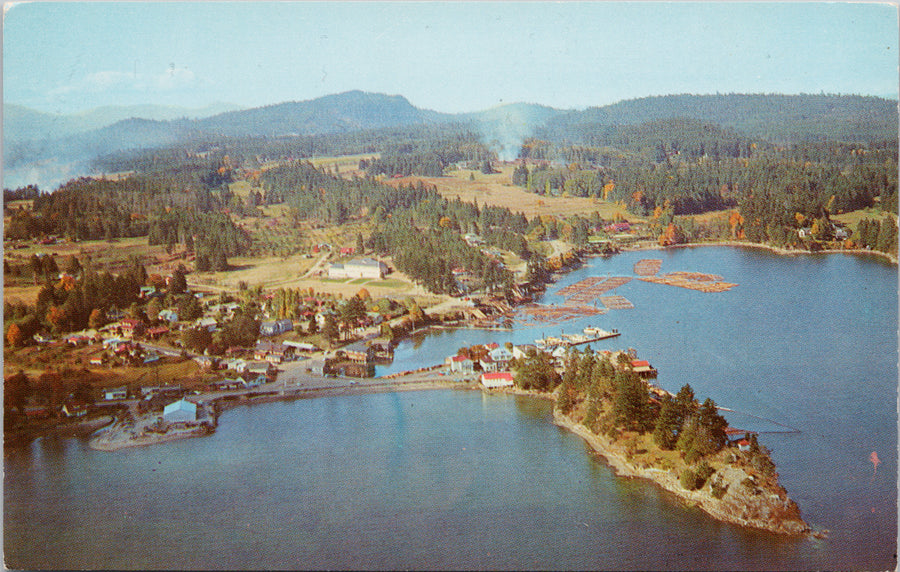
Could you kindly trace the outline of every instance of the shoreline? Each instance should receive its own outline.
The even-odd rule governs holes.
[[[787,256],[817,255],[826,254],[846,254],[870,256],[884,259],[888,262],[897,265],[898,258],[888,253],[873,250],[857,249],[825,249],[813,252],[807,250],[787,249],[766,244],[746,242],[731,240],[712,242],[689,243],[665,246],[654,245],[629,247],[623,247],[619,252],[632,252],[690,248],[699,247],[713,247],[718,246],[761,249],[780,255]]]
[[[391,380],[385,383],[374,383],[343,386],[301,388],[286,390],[226,395],[203,399],[204,405],[211,410],[210,415],[212,423],[202,423],[197,426],[171,431],[163,434],[155,433],[137,435],[114,423],[94,431],[88,442],[90,448],[100,451],[111,452],[123,449],[156,445],[184,439],[209,436],[215,433],[219,417],[226,411],[241,406],[328,397],[442,389],[473,389],[477,385],[470,382],[461,382],[445,380],[427,380],[413,374],[409,380]]]
[[[816,531],[801,518],[795,519],[773,521],[751,515],[736,509],[744,508],[738,501],[728,502],[725,497],[717,499],[703,488],[696,490],[687,490],[681,486],[679,478],[671,472],[653,467],[645,468],[635,466],[619,451],[614,447],[608,438],[594,433],[585,426],[566,415],[560,414],[554,406],[552,412],[553,424],[565,429],[584,440],[613,470],[616,476],[621,477],[645,479],[676,496],[681,502],[700,509],[712,518],[726,523],[786,536],[809,536],[817,538],[825,537],[828,531]],[[505,394],[546,399],[555,403],[556,393],[540,393],[530,390],[523,390],[514,387],[483,391],[490,394]],[[774,509],[787,508],[796,508],[796,504],[785,494],[783,498],[767,499]]]
[[[746,511],[740,512],[733,509],[741,507],[736,503],[729,503],[722,499],[716,499],[702,488],[698,490],[688,490],[682,487],[678,478],[670,471],[654,468],[641,468],[634,465],[612,446],[608,438],[596,434],[580,423],[576,423],[570,417],[560,414],[554,408],[553,415],[553,423],[580,437],[611,466],[617,476],[646,479],[674,495],[687,504],[699,508],[717,520],[731,524],[782,535],[823,537],[828,531],[816,531],[803,520],[774,521],[755,517]],[[796,506],[795,502],[786,497],[776,500],[778,508]]]

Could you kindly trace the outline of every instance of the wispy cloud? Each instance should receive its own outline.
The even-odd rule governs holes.
[[[81,93],[88,94],[97,94],[109,92],[134,92],[157,94],[189,88],[195,85],[198,79],[192,70],[182,67],[178,67],[173,64],[164,70],[150,73],[144,72],[126,72],[115,70],[103,70],[90,73],[68,84],[60,86],[50,92],[52,96],[72,95]]]

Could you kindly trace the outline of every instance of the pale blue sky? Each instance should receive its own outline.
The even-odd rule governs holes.
[[[3,100],[50,112],[69,113],[103,105],[153,103],[198,107],[219,101],[252,106],[307,99],[354,89],[406,96],[415,106],[445,112],[477,111],[508,102],[525,101],[565,108],[582,108],[638,97],[676,93],[849,93],[898,97],[898,13],[896,5],[871,3],[567,2],[554,3],[368,2],[232,2],[149,2],[59,3],[37,2],[5,6],[3,45]]]

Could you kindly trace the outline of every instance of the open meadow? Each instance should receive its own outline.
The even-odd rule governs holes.
[[[459,199],[466,202],[477,202],[478,204],[505,207],[514,212],[522,212],[529,218],[536,216],[551,215],[567,217],[576,214],[585,215],[597,211],[603,219],[613,220],[617,214],[632,221],[639,217],[627,212],[623,206],[593,198],[544,196],[529,192],[510,183],[514,164],[494,164],[495,169],[500,169],[499,173],[485,174],[477,170],[461,169],[449,172],[444,177],[423,177],[415,176],[385,180],[389,184],[409,184],[421,180],[436,187],[438,192],[445,198],[452,200]]]

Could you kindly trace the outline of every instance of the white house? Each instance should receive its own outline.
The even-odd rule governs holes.
[[[539,349],[535,345],[529,344],[525,344],[523,345],[515,346],[512,351],[512,355],[514,358],[521,359],[526,358],[529,352],[535,352]]]
[[[196,421],[196,414],[197,406],[193,403],[182,399],[165,406],[163,413],[163,420],[170,423],[183,422],[191,422]]]
[[[225,365],[226,369],[233,370],[240,373],[246,371],[247,367],[247,362],[243,359],[239,358],[236,358],[225,361]]]
[[[119,400],[127,398],[127,386],[120,387],[107,389],[104,392],[104,400]]]
[[[470,374],[474,372],[474,362],[470,359],[463,356],[457,356],[450,357],[450,370],[453,372],[458,372]]]
[[[497,371],[497,364],[489,355],[478,361],[483,372],[493,372]]]
[[[497,363],[506,363],[513,359],[513,354],[509,350],[504,347],[499,347],[489,352],[490,357]]]
[[[163,320],[169,322],[178,322],[178,311],[170,309],[166,309],[160,311],[157,316],[158,320]]]
[[[332,264],[328,270],[328,277],[337,279],[350,278],[369,278],[378,279],[383,278],[387,271],[387,266],[383,263],[377,260],[368,258],[355,259],[342,264]]]
[[[216,330],[218,325],[216,319],[212,317],[203,317],[195,320],[195,326],[198,328],[206,328],[210,333]]]
[[[511,372],[494,372],[492,373],[483,373],[481,377],[481,383],[484,387],[489,389],[503,387],[510,387],[514,385],[513,376]]]

